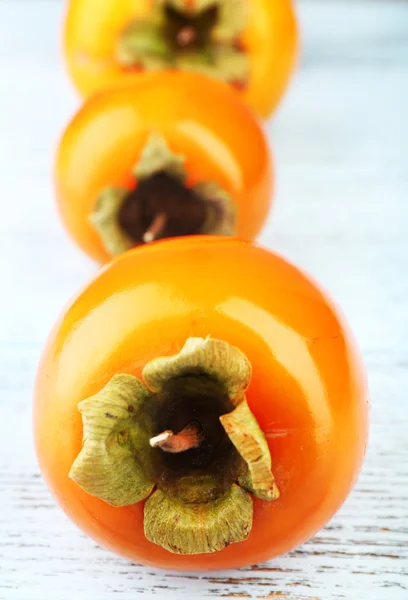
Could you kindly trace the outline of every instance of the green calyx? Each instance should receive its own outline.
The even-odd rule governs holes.
[[[244,86],[248,78],[248,57],[240,42],[247,20],[247,3],[242,0],[196,0],[192,3],[185,0],[156,0],[148,17],[131,22],[118,41],[117,50],[117,58],[120,64],[127,68],[137,67],[147,70],[156,70],[170,68],[198,71],[231,83]]]
[[[159,392],[168,380],[191,374],[205,374],[212,379],[218,380],[221,385],[225,388],[234,405],[242,399],[251,379],[252,367],[245,355],[238,349],[223,341],[209,338],[189,338],[179,353],[173,356],[155,358],[144,367],[143,377],[147,385],[152,391]]]
[[[147,473],[145,451],[152,433],[152,425],[143,408],[150,394],[142,382],[132,375],[115,375],[99,393],[81,402],[78,407],[82,415],[83,425],[83,448],[73,464],[69,475],[78,485],[90,494],[97,497],[114,506],[124,506],[136,503],[146,498],[151,492],[154,485]]]
[[[252,494],[266,500],[273,500],[280,496],[271,470],[271,458],[267,442],[245,399],[245,392],[251,379],[251,366],[244,353],[226,342],[210,338],[189,338],[178,354],[155,359],[146,364],[142,374],[143,382],[135,376],[125,374],[115,375],[101,391],[78,404],[83,420],[83,446],[73,464],[69,475],[82,489],[115,507],[126,506],[145,500],[144,515],[144,529],[146,538],[173,553],[192,554],[215,552],[233,543],[244,541],[249,536],[252,525]]]
[[[127,194],[127,190],[120,188],[112,188],[105,188],[98,198],[94,209],[89,218],[91,223],[97,232],[107,252],[112,256],[118,255],[134,247],[135,243],[131,236],[124,231],[120,225],[118,215]]]
[[[165,172],[176,179],[180,180],[184,185],[187,175],[184,165],[184,157],[171,152],[166,143],[165,139],[161,136],[157,134],[152,134],[143,150],[139,161],[134,169],[134,175],[140,181],[147,179],[156,173],[161,172]]]
[[[220,420],[228,436],[240,454],[245,460],[249,471],[239,479],[240,484],[251,491],[257,497],[267,500],[276,500],[279,496],[279,491],[275,482],[271,469],[272,465],[268,445],[266,439],[248,405],[245,398],[232,412],[220,417]]]
[[[145,507],[145,536],[152,542],[158,544],[172,553],[183,554],[209,553],[221,550],[231,543],[245,541],[251,532],[253,510],[251,496],[237,485],[233,484],[228,492],[223,496],[212,502],[185,503],[167,495],[158,490],[147,500]]]
[[[228,194],[216,182],[200,182],[190,188],[186,184],[187,174],[184,164],[184,157],[172,152],[161,135],[153,133],[149,138],[133,171],[137,184],[134,191],[118,187],[110,187],[102,190],[89,217],[107,252],[113,257],[135,246],[165,237],[194,234],[233,235],[236,231],[236,206]],[[194,205],[202,212],[201,216],[189,215],[188,208],[194,209]],[[129,226],[124,215],[125,208],[131,217]],[[190,204],[183,203],[181,197],[187,195]],[[157,180],[161,178],[164,182],[157,190]],[[129,201],[133,204],[129,210]]]

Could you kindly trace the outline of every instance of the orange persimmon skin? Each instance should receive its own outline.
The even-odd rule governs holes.
[[[286,552],[311,536],[327,522],[338,509],[352,488],[362,463],[366,445],[368,421],[368,406],[365,376],[353,338],[338,309],[321,289],[296,268],[272,253],[245,241],[207,236],[196,236],[160,242],[126,253],[106,266],[66,310],[53,330],[43,355],[36,384],[35,417],[35,435],[38,460],[45,479],[61,506],[79,527],[103,546],[136,562],[168,569],[191,570],[222,569],[254,564]],[[253,529],[247,541],[231,545],[220,552],[188,556],[175,555],[148,541],[143,534],[143,502],[124,508],[115,508],[87,494],[68,478],[68,472],[81,447],[82,425],[77,403],[101,389],[115,373],[130,373],[140,377],[144,365],[156,356],[176,354],[189,336],[208,336],[224,340],[240,348],[252,362],[253,374],[247,396],[248,402],[267,438],[273,462],[273,470],[281,494],[278,500],[271,502],[254,499]]]
[[[125,69],[118,63],[115,57],[116,44],[122,33],[134,19],[146,17],[151,9],[152,0],[80,0],[71,0],[68,5],[65,27],[64,41],[65,53],[68,70],[79,92],[85,97],[98,90],[114,86],[123,81],[134,82],[140,75],[140,71]],[[298,32],[292,0],[248,0],[248,23],[242,35],[242,42],[248,54],[250,63],[250,74],[248,84],[244,90],[234,89],[244,101],[261,116],[268,116],[277,105],[286,88],[297,58],[298,48]]]
[[[272,196],[272,163],[266,139],[257,120],[225,84],[194,73],[178,72],[163,72],[142,75],[135,84],[104,91],[87,101],[68,126],[58,148],[55,171],[56,194],[61,217],[70,235],[85,252],[99,262],[104,262],[110,258],[89,218],[102,189],[112,186],[132,186],[131,170],[140,158],[141,153],[150,133],[155,132],[163,135],[172,151],[185,157],[185,165],[188,175],[188,186],[203,181],[215,181],[228,193],[237,206],[237,235],[253,240],[261,229],[269,212]]]

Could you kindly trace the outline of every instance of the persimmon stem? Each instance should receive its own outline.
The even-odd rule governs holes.
[[[159,212],[156,216],[145,233],[143,235],[143,242],[148,243],[153,241],[159,237],[161,233],[162,233],[167,221],[167,215],[163,212]]]
[[[179,47],[184,48],[189,46],[194,43],[197,37],[197,31],[195,27],[188,25],[186,25],[179,30],[176,36],[176,40]]]
[[[149,443],[152,447],[161,449],[166,452],[175,454],[199,447],[205,436],[204,432],[200,424],[196,421],[192,421],[181,431],[177,435],[170,430],[167,430],[158,435],[151,438]]]

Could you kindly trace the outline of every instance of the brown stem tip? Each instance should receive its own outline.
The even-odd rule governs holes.
[[[161,235],[166,225],[167,221],[167,215],[163,212],[159,212],[156,216],[143,236],[143,242],[148,243],[152,242]]]
[[[181,48],[185,48],[194,43],[197,37],[197,31],[195,27],[186,25],[179,30],[176,36],[177,43]]]
[[[175,454],[199,447],[205,436],[204,432],[199,423],[195,421],[191,421],[182,431],[175,435],[171,430],[167,430],[158,435],[151,438],[149,444],[154,448],[159,448],[166,452]]]

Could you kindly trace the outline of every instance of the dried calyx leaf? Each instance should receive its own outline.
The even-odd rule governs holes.
[[[237,213],[236,206],[231,200],[230,196],[217,184],[213,182],[203,182],[195,185],[193,189],[199,197],[206,201],[207,209],[207,214],[201,232],[202,234],[221,235],[230,236],[236,231],[236,223]]]
[[[187,174],[184,164],[184,157],[173,152],[169,148],[163,136],[153,133],[149,137],[138,161],[133,170],[137,183],[134,190],[116,187],[105,188],[101,193],[89,218],[108,253],[113,257],[137,245],[165,237],[172,237],[176,235],[205,234],[232,235],[236,230],[236,207],[229,195],[216,182],[202,182],[190,188],[186,184]]]
[[[130,24],[123,33],[117,44],[117,60],[126,68],[136,67],[151,70],[174,68],[199,71],[228,82],[244,85],[248,78],[249,67],[247,54],[241,45],[241,37],[248,19],[248,4],[242,0],[196,0],[192,2],[185,0],[156,0],[153,4],[149,15],[143,19],[136,20]]]
[[[252,369],[249,360],[239,349],[223,341],[208,337],[204,338],[189,338],[179,353],[173,356],[161,357],[150,361],[143,370],[143,377],[150,390],[160,391],[168,380],[190,374],[204,374],[218,381],[226,390],[232,402],[236,404],[242,399],[250,381]]]
[[[160,135],[153,133],[149,137],[147,142],[141,154],[140,160],[134,169],[134,173],[139,181],[147,179],[156,173],[164,172],[185,184],[187,173],[184,164],[185,160],[183,156],[171,152],[164,138]]]
[[[267,500],[276,500],[279,496],[279,491],[276,484],[271,470],[272,464],[269,448],[263,432],[260,428],[258,423],[248,406],[247,401],[243,400],[232,412],[220,417],[221,423],[230,439],[248,466],[248,471],[246,475],[239,479],[239,483],[258,497]]]
[[[215,26],[212,32],[212,38],[220,43],[227,44],[235,44],[239,39],[246,25],[248,19],[249,3],[245,0],[222,0],[215,3],[217,5],[219,13],[219,17]],[[208,3],[214,5],[213,1]]]
[[[209,553],[221,550],[230,544],[243,541],[248,537],[251,530],[253,513],[252,500],[249,494],[234,483],[224,496],[206,503],[185,503],[167,495],[158,490],[146,501],[145,509],[144,531],[147,539],[174,553],[186,555],[193,554]]]
[[[106,188],[99,196],[94,209],[90,216],[90,221],[98,233],[108,253],[112,256],[120,254],[131,248],[135,245],[134,241],[120,226],[118,215],[127,193],[125,189],[111,187],[113,188]]]
[[[162,33],[162,29],[163,23],[158,19],[152,16],[151,20],[138,21],[132,22],[124,32],[122,37],[118,44],[116,53],[119,63],[127,67],[131,67],[135,65],[143,66],[147,70],[151,71],[165,69],[168,65],[168,44]]]
[[[83,446],[70,471],[70,477],[88,493],[114,506],[126,506],[147,499],[144,510],[144,527],[146,538],[173,553],[194,554],[218,551],[230,544],[246,540],[252,528],[252,494],[266,500],[275,500],[279,495],[271,470],[271,459],[267,442],[245,399],[245,393],[251,377],[251,365],[246,356],[237,348],[224,341],[210,338],[189,338],[178,354],[154,359],[146,364],[143,373],[144,383],[133,375],[115,375],[102,390],[79,404],[83,422]],[[171,424],[178,426],[172,433]]]
[[[83,421],[83,446],[70,471],[69,477],[88,493],[101,499],[114,506],[124,506],[136,503],[146,498],[151,492],[155,484],[148,473],[148,459],[149,440],[152,430],[152,424],[142,409],[150,394],[142,382],[133,375],[114,375],[108,384],[99,392],[78,405]]]

